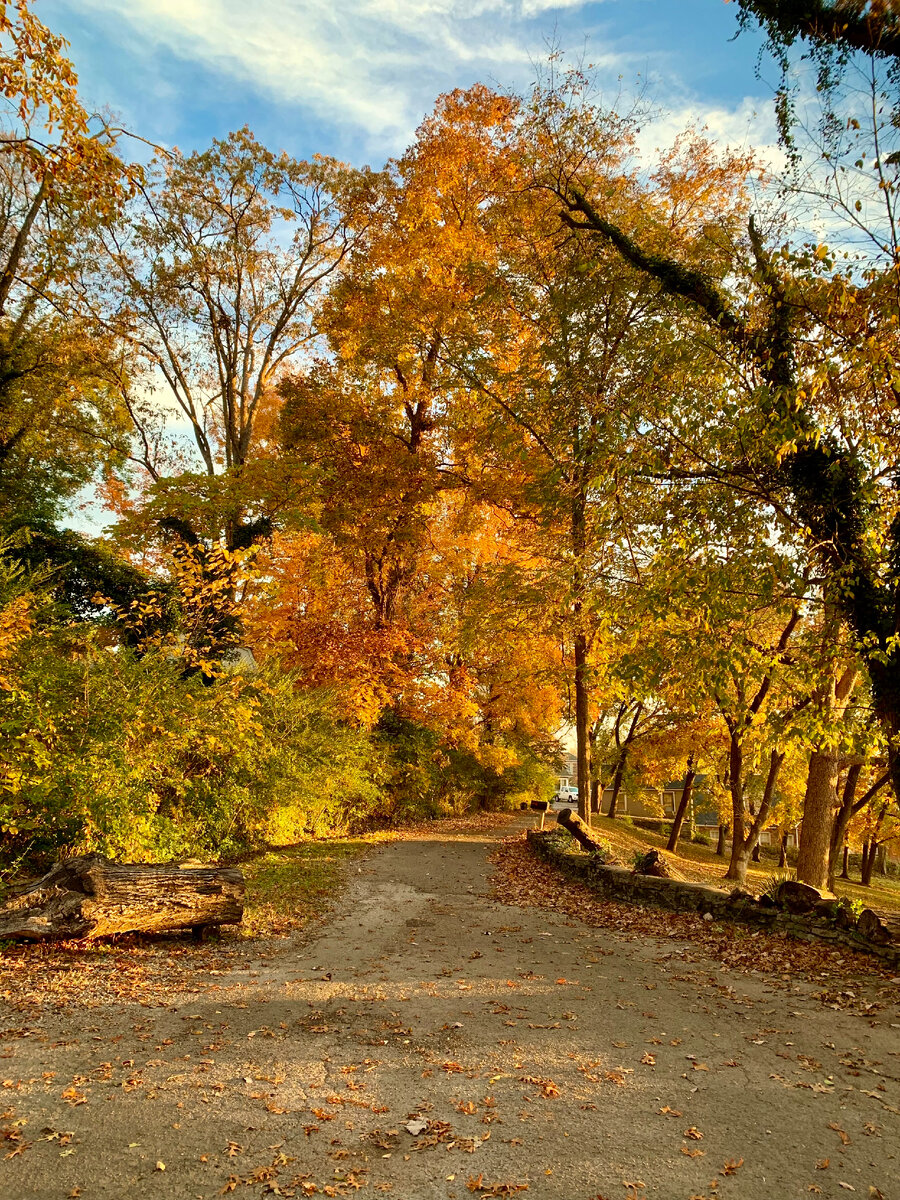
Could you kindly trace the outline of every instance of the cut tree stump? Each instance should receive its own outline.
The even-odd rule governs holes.
[[[96,854],[65,859],[0,909],[0,939],[46,940],[95,938],[125,932],[162,932],[191,929],[199,936],[205,927],[241,923],[245,885],[242,871],[237,868],[205,867],[180,867],[176,864],[115,864]]]
[[[777,887],[774,898],[777,905],[791,913],[800,915],[812,912],[822,900],[829,899],[823,893],[810,885],[794,880],[783,880]]]
[[[637,874],[661,878],[666,878],[684,882],[685,878],[659,850],[651,849],[644,854],[635,862],[634,871]]]
[[[872,943],[883,946],[900,942],[900,918],[879,913],[867,907],[860,915],[856,924],[856,928],[858,933]]]
[[[568,809],[562,809],[557,816],[557,824],[565,828],[586,851],[600,854],[605,857],[608,853],[608,847],[603,843],[597,840],[590,829],[575,811]]]

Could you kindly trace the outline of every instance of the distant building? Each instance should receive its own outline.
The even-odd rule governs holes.
[[[663,806],[660,790],[647,786],[639,786],[628,789],[620,788],[617,804],[617,814],[650,819],[662,820],[668,815],[674,815],[674,808],[670,814]],[[612,800],[613,789],[610,785],[603,789],[601,804],[601,811],[606,813]]]
[[[687,818],[692,824],[692,831],[706,834],[714,840],[718,833],[720,822],[720,814],[705,789],[706,775],[698,774],[694,780],[690,809]],[[681,800],[685,780],[669,781],[663,786],[662,797],[664,813],[669,818],[673,817]],[[761,832],[759,842],[761,846],[779,846],[781,841],[781,832],[776,826],[770,826]],[[789,847],[797,848],[799,844],[799,822],[787,831],[787,843]]]
[[[672,820],[681,801],[685,779],[666,781],[661,790],[644,785],[620,790],[617,809],[619,815],[663,822]],[[706,788],[707,775],[697,774],[694,779],[691,798],[684,823],[691,833],[705,833],[715,841],[720,823],[719,813]],[[566,753],[563,772],[558,778],[559,786],[577,786],[577,760],[574,753]],[[759,841],[762,846],[780,846],[781,832],[773,826],[762,830]],[[600,811],[607,812],[612,799],[613,790],[610,785],[603,788]],[[788,846],[795,848],[799,846],[799,823],[787,831]]]
[[[565,752],[562,772],[557,781],[560,787],[573,786],[577,786],[577,756],[572,752]]]

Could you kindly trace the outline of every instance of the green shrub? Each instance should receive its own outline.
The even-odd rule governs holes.
[[[838,917],[838,910],[842,910],[851,915],[854,921],[858,920],[864,910],[867,906],[864,900],[857,898],[841,897],[834,903],[834,916]]]
[[[64,852],[98,851],[117,859],[227,858],[252,846],[290,844],[307,837],[339,834],[480,809],[504,809],[552,790],[552,771],[526,747],[448,745],[436,731],[387,710],[373,732],[347,724],[326,691],[298,688],[296,679],[275,666],[258,671],[223,674],[212,680],[187,672],[169,643],[141,654],[113,641],[109,631],[65,615],[35,578],[4,562],[0,545],[0,829],[0,865],[26,861],[35,868]]]
[[[388,709],[382,715],[372,736],[382,763],[381,784],[384,798],[377,818],[380,823],[397,823],[406,820],[448,816],[476,810],[499,811],[515,808],[523,801],[545,798],[552,790],[554,777],[550,767],[524,748],[510,749],[448,747],[435,730]]]
[[[560,828],[549,831],[544,839],[544,847],[551,853],[567,853],[576,848],[576,844],[573,838],[567,832]]]
[[[186,678],[172,658],[103,646],[92,629],[78,626],[36,631],[21,642],[12,688],[0,692],[0,715],[7,733],[0,757],[0,827],[4,860],[26,853],[40,861],[64,851],[93,851],[137,861],[185,856],[226,857],[252,844],[295,841],[306,834],[347,831],[380,802],[372,747],[365,735],[339,722],[326,695],[297,691],[286,675],[227,676],[206,687],[199,676]]]
[[[712,845],[711,837],[702,831],[696,831],[691,837],[691,843],[702,846],[708,847]]]

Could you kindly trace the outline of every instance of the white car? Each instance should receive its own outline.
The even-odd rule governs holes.
[[[551,801],[552,807],[557,809],[570,808],[577,808],[578,802],[578,788],[571,785],[560,785],[554,794]]]

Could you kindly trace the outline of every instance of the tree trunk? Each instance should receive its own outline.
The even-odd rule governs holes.
[[[586,548],[586,490],[582,485],[574,498],[571,513],[571,534],[574,563],[573,577],[574,663],[575,718],[578,801],[579,814],[589,827],[591,822],[590,799],[589,718],[588,655],[589,642],[583,623],[585,614],[583,601],[584,593],[583,558]]]
[[[694,757],[692,753],[688,759],[682,794],[677,810],[675,814],[670,835],[668,839],[666,849],[670,852],[676,851],[683,824],[690,805],[695,774],[694,765]]]
[[[737,838],[733,836],[731,857],[725,879],[735,882],[741,887],[745,886],[748,867],[751,855],[751,850],[748,842],[739,843]]]
[[[198,930],[208,926],[240,923],[243,914],[244,876],[238,868],[182,868],[176,865],[127,865],[111,863],[97,854],[63,860],[0,910],[0,937],[31,940],[92,938],[127,932],[164,932],[190,928]]]
[[[896,640],[896,625],[889,635],[894,644],[889,658],[882,662],[875,654],[867,662],[875,703],[875,711],[886,734],[888,764],[888,771],[895,796],[900,803],[900,647]],[[894,522],[896,553],[900,556],[900,523]],[[895,593],[894,613],[900,604],[900,594]]]
[[[601,726],[598,716],[591,725],[588,734],[588,742],[590,754],[589,764],[590,780],[590,810],[592,814],[599,814],[602,795],[600,762],[597,760],[596,745]]]
[[[730,741],[728,779],[732,806],[732,841],[731,856],[725,878],[743,885],[746,880],[747,862],[749,855],[749,848],[745,843],[743,769],[743,755],[739,734],[732,728]]]
[[[877,846],[875,858],[875,870],[877,874],[883,877],[886,873],[886,853],[887,849],[886,844],[882,843]]]
[[[832,888],[838,847],[844,844],[844,864],[841,877],[848,878],[847,869],[848,849],[846,837],[850,822],[891,779],[890,771],[884,774],[874,782],[858,801],[855,796],[859,775],[862,769],[862,764],[852,764],[848,771],[843,792],[841,806],[833,826],[830,851],[829,872],[829,887]]]
[[[617,814],[617,805],[625,770],[628,749],[626,744],[622,749],[616,766],[612,784],[612,794],[607,814],[607,817],[614,819]]]
[[[590,826],[590,775],[588,750],[589,702],[587,682],[587,639],[583,633],[576,633],[574,640],[576,728],[576,748],[578,799],[579,816]]]
[[[858,782],[862,771],[863,763],[851,763],[847,773],[842,794],[840,807],[833,822],[829,846],[827,884],[829,891],[833,891],[837,864],[837,858],[840,847],[844,845],[844,870],[846,870],[847,853],[846,840],[847,830],[851,821]]]
[[[861,881],[862,886],[871,887],[872,875],[875,858],[875,843],[867,840],[863,844],[862,848],[861,865]]]
[[[780,840],[779,869],[785,868],[787,861],[787,855],[788,833],[782,833]]]
[[[834,754],[816,750],[810,755],[797,862],[797,879],[819,890],[827,890],[833,816],[837,800],[836,787],[840,769],[840,759]]]
[[[619,749],[619,756],[613,782],[613,793],[607,815],[611,818],[615,818],[617,805],[631,744],[635,737],[644,708],[643,701],[638,701],[627,733],[623,743],[620,739],[620,722],[630,707],[630,702],[620,708],[615,730],[616,743]]]
[[[759,808],[752,821],[749,831],[745,834],[742,787],[742,747],[736,746],[733,737],[729,776],[731,782],[734,823],[731,860],[725,878],[736,881],[741,886],[745,885],[748,861],[753,855],[753,861],[758,861],[758,856],[754,853],[758,848],[759,838],[771,808],[781,767],[785,756],[784,752],[772,751],[763,795]]]
[[[874,826],[870,828],[870,834],[863,848],[863,876],[861,881],[864,886],[871,886],[872,874],[881,848],[878,839],[879,833],[890,806],[890,799],[882,805],[875,819]]]
[[[840,878],[846,880],[850,880],[849,869],[849,845],[845,842],[843,849],[843,856],[842,869]]]
[[[595,775],[592,763],[591,774],[591,812],[599,814],[601,801],[600,780],[599,775]]]
[[[720,822],[718,829],[717,843],[715,852],[717,856],[724,857],[725,853],[726,837],[728,828],[726,824]]]

